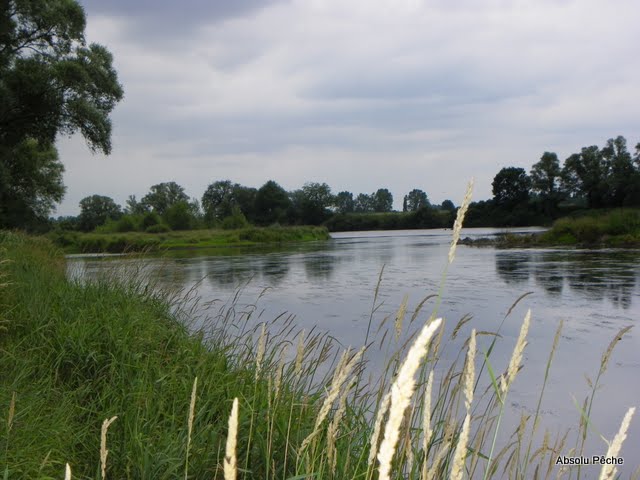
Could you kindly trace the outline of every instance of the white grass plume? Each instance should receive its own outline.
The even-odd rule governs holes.
[[[377,412],[376,417],[374,424],[374,428],[372,436],[370,442],[370,452],[368,460],[368,465],[372,465],[376,457],[377,453],[378,442],[381,430],[384,417],[388,410],[390,404],[391,396],[391,392],[389,392],[384,395]]]
[[[379,480],[388,480],[390,476],[391,463],[399,437],[399,430],[405,412],[415,388],[415,374],[427,352],[427,346],[433,335],[443,320],[439,317],[424,327],[410,349],[405,360],[399,370],[398,375],[391,388],[391,404],[389,416],[385,428],[384,437],[377,456],[380,464],[379,475]]]
[[[469,435],[471,414],[467,412],[453,457],[453,464],[450,476],[450,480],[462,480],[464,469],[468,441]]]
[[[471,198],[473,190],[474,180],[472,177],[467,186],[467,189],[461,205],[458,210],[456,219],[454,223],[452,240],[448,256],[449,265],[454,261],[456,248],[465,215],[471,202]]]
[[[635,411],[635,407],[633,407],[628,410],[623,419],[620,429],[610,444],[605,456],[606,458],[617,457],[619,454],[622,444],[626,438],[631,419]],[[614,465],[605,464],[603,465],[599,479],[602,480],[607,480],[615,478],[617,470]]]
[[[430,442],[433,432],[431,425],[431,401],[434,372],[431,370],[428,377],[425,392],[423,410],[423,443],[424,459],[422,469],[422,477],[424,480],[427,476],[427,470],[428,466],[427,459],[427,454]]]
[[[329,413],[333,404],[338,397],[340,392],[340,388],[345,381],[364,353],[365,347],[362,347],[349,361],[348,358],[350,352],[350,348],[345,351],[342,356],[335,371],[330,389],[321,407],[315,422],[314,429],[311,434],[304,439],[300,447],[300,451],[304,450],[318,433],[321,425]]]
[[[238,413],[239,407],[238,402],[238,398],[236,397],[233,402],[232,408],[228,423],[228,434],[226,442],[224,465],[224,480],[236,480],[237,472],[237,462],[236,451],[238,427]]]
[[[106,447],[107,437],[107,432],[110,425],[119,417],[113,416],[112,418],[104,420],[101,429],[101,445],[100,449],[101,471],[101,476],[102,480],[106,479],[106,473],[107,457],[109,452]]]
[[[531,316],[531,310],[529,309],[526,315],[510,361],[506,375],[501,378],[500,386],[502,395],[506,394],[518,371],[526,344],[526,337],[528,332]]]
[[[188,476],[189,455],[193,425],[194,418],[195,412],[195,406],[197,387],[197,381],[198,379],[196,375],[193,383],[190,401],[189,413],[188,418],[188,431],[186,451],[185,466],[185,480],[187,480]]]

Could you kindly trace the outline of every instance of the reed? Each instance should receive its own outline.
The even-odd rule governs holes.
[[[63,469],[66,477],[95,478],[139,478],[290,479],[317,478],[339,479],[348,478],[376,479],[551,478],[564,472],[588,478],[596,472],[555,467],[557,456],[580,454],[587,432],[598,420],[590,417],[595,394],[615,354],[615,347],[630,329],[620,330],[605,350],[581,412],[579,429],[536,436],[544,393],[556,350],[562,348],[560,324],[552,345],[533,420],[524,414],[514,425],[504,425],[509,391],[517,386],[517,372],[523,367],[531,316],[527,311],[508,364],[496,361],[492,349],[502,332],[484,332],[469,315],[452,322],[445,335],[445,319],[436,318],[443,297],[446,269],[439,291],[414,304],[406,295],[388,321],[378,318],[382,271],[373,296],[367,335],[362,347],[343,350],[325,332],[297,330],[291,314],[268,320],[261,317],[262,296],[246,304],[240,302],[242,292],[221,303],[201,305],[187,293],[160,291],[147,279],[134,272],[83,285],[66,280],[59,252],[46,241],[0,231],[1,322],[0,343],[0,407],[7,418],[0,439],[7,478],[59,478]],[[623,455],[634,408],[625,415],[619,432],[606,447],[606,455]],[[390,351],[384,371],[374,373],[367,367],[370,356]],[[446,265],[454,259],[457,242],[453,239]],[[602,479],[617,475],[613,469],[602,469]],[[423,312],[431,299],[434,306],[431,314]],[[498,432],[503,424],[511,436]]]

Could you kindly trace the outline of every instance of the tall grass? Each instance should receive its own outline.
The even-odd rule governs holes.
[[[549,355],[533,422],[524,414],[518,425],[505,425],[507,397],[524,362],[530,313],[525,319],[509,362],[501,365],[492,354],[501,332],[476,331],[467,316],[448,329],[446,319],[436,319],[443,296],[447,268],[455,256],[456,241],[452,241],[439,292],[417,303],[408,323],[409,299],[403,298],[392,322],[377,318],[376,288],[365,344],[341,350],[327,333],[298,331],[290,314],[263,320],[257,303],[241,307],[239,294],[228,301],[204,305],[192,300],[192,292],[168,292],[149,285],[154,279],[138,275],[110,277],[86,285],[65,280],[63,258],[49,242],[16,234],[0,232],[0,407],[6,414],[6,426],[0,436],[0,452],[5,478],[102,478],[325,479],[549,478],[564,472],[575,478],[595,478],[597,467],[555,466],[558,456],[578,455],[596,419],[590,417],[599,382],[619,341],[628,330],[619,332],[603,355],[601,366],[580,416],[578,430],[538,436],[539,418],[546,384],[560,336],[559,326]],[[624,455],[623,443],[633,412],[630,408],[617,435],[596,454]],[[373,355],[390,351],[384,371],[372,372],[368,365]],[[602,479],[616,474],[609,468],[601,470]],[[431,314],[424,311],[433,299]]]

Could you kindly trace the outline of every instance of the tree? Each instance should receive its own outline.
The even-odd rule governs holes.
[[[373,196],[363,193],[359,193],[354,202],[354,211],[360,213],[374,212],[374,201]]]
[[[454,205],[453,201],[447,199],[443,201],[441,205],[441,209],[449,211],[455,211],[456,209],[455,205]]]
[[[607,169],[602,152],[597,146],[592,146],[588,147],[583,147],[580,154],[573,154],[566,159],[561,174],[561,183],[564,190],[569,194],[576,197],[586,197],[588,208],[600,208],[606,206],[607,186],[606,182],[607,176]]]
[[[509,208],[512,208],[517,205],[524,203],[528,200],[531,186],[531,181],[524,169],[517,167],[509,167],[501,169],[495,177],[492,183],[494,200],[498,205]]]
[[[205,214],[205,218],[221,220],[230,215],[233,203],[233,186],[231,180],[223,180],[211,183],[207,188],[202,197],[202,204]]]
[[[393,199],[392,195],[388,189],[384,188],[380,188],[372,195],[373,199],[373,210],[376,212],[391,212],[393,204]]]
[[[20,218],[29,219],[46,217],[55,203],[60,201],[64,191],[61,180],[62,169],[56,158],[54,144],[57,134],[71,135],[79,131],[84,137],[91,151],[101,151],[107,154],[111,152],[111,125],[109,114],[124,95],[112,65],[112,56],[104,47],[96,44],[87,45],[84,36],[86,20],[82,7],[75,0],[5,0],[0,8],[0,174],[2,178],[0,188],[0,226],[20,226]],[[40,185],[30,191],[8,191],[6,186],[32,182],[27,178],[35,173],[40,178]],[[21,216],[5,214],[17,204],[26,209]],[[25,155],[31,155],[38,158],[27,159]]]
[[[171,204],[165,211],[163,216],[168,226],[174,230],[187,230],[193,227],[195,219],[193,212],[193,204],[191,204],[186,200],[180,200]]]
[[[538,195],[537,201],[541,204],[542,211],[549,217],[554,217],[556,213],[558,204],[562,196],[559,189],[561,169],[557,154],[550,152],[544,152],[539,161],[533,165],[530,174],[532,191]]]
[[[35,229],[45,221],[56,203],[62,200],[65,190],[62,179],[64,168],[59,160],[57,151],[52,144],[43,144],[32,138],[28,138],[12,147],[0,145],[0,228],[22,228]]]
[[[626,139],[622,136],[618,136],[617,138],[608,140],[606,145],[602,150],[603,159],[607,173],[606,186],[607,184],[607,196],[606,200],[607,206],[612,206],[617,207],[635,204],[640,190],[639,173],[634,166],[633,159],[626,146]]]
[[[138,201],[135,195],[130,195],[126,201],[126,206],[124,210],[126,214],[137,215],[143,215],[149,212],[149,208],[142,203]]]
[[[416,211],[423,207],[429,206],[430,204],[427,197],[427,194],[423,191],[419,189],[413,189],[409,194],[405,196],[405,200],[403,203],[403,211]],[[406,208],[404,208],[404,204],[406,204]]]
[[[355,209],[355,204],[352,192],[344,191],[340,191],[334,198],[334,205],[338,213],[352,213]]]
[[[255,203],[256,220],[263,225],[267,225],[276,222],[282,222],[285,218],[287,208],[290,206],[291,202],[287,193],[282,187],[273,180],[269,180],[256,192]]]
[[[545,198],[551,198],[555,196],[558,190],[558,186],[561,172],[559,161],[556,153],[548,152],[544,152],[539,161],[533,165],[530,174],[532,190]]]
[[[301,190],[292,193],[290,197],[294,211],[293,215],[300,222],[304,224],[318,225],[328,218],[331,213],[327,210],[334,202],[334,196],[332,195],[330,187],[325,183],[309,182],[304,184]]]
[[[79,229],[85,231],[92,231],[97,227],[104,224],[108,219],[117,220],[122,214],[121,207],[115,203],[113,199],[109,197],[100,195],[93,195],[83,198],[79,203],[81,211],[79,217]]]
[[[141,202],[144,206],[162,216],[170,207],[179,202],[188,202],[189,198],[182,187],[175,182],[171,181],[158,184],[152,186],[149,193],[142,198]]]
[[[257,190],[254,188],[245,187],[237,183],[233,184],[230,180],[223,180],[214,182],[208,186],[202,198],[202,205],[205,215],[205,220],[209,223],[215,220],[219,221],[233,214],[234,207],[239,208],[243,215],[253,216],[255,197]]]

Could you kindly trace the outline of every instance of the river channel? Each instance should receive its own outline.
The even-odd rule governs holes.
[[[568,428],[577,429],[580,415],[575,402],[581,403],[590,391],[585,375],[592,379],[597,375],[603,353],[620,328],[635,325],[616,346],[593,405],[591,441],[585,454],[603,454],[607,447],[597,434],[613,438],[628,407],[640,407],[640,332],[637,327],[640,311],[640,251],[616,249],[589,250],[570,248],[502,249],[459,245],[448,271],[438,315],[445,318],[448,331],[465,315],[473,316],[460,333],[461,341],[467,338],[471,328],[495,332],[512,304],[525,293],[532,292],[519,302],[502,325],[501,336],[491,357],[494,368],[501,372],[507,364],[527,308],[532,310],[532,320],[521,371],[508,398],[511,419],[534,411],[557,324],[564,319],[564,326],[547,385],[542,408],[542,425],[555,433]],[[331,241],[295,245],[276,249],[239,249],[180,252],[169,257],[138,259],[125,257],[97,258],[73,256],[68,259],[69,277],[92,278],[106,269],[141,262],[156,275],[161,283],[194,290],[205,301],[230,299],[244,285],[239,303],[254,304],[257,298],[262,319],[274,318],[284,312],[295,317],[295,323],[301,328],[326,331],[345,346],[361,347],[366,336],[376,284],[383,267],[374,326],[396,311],[404,296],[408,294],[408,318],[423,297],[438,292],[448,253],[451,232],[443,230],[420,230],[412,231],[334,233]],[[640,462],[640,410],[633,421],[622,453],[626,461],[621,470],[627,477]],[[502,232],[494,229],[463,229],[462,238],[492,235]],[[428,318],[434,305],[433,299],[426,303],[422,312],[406,334]],[[478,337],[478,351],[487,350],[491,337]],[[459,347],[445,353],[454,359]],[[376,368],[380,359],[372,358],[370,368]],[[504,428],[512,433],[513,424]]]

